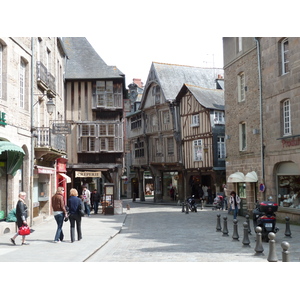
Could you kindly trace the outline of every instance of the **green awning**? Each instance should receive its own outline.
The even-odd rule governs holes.
[[[24,150],[20,147],[14,144],[7,141],[0,141],[0,157],[2,160],[6,160],[6,173],[11,175],[14,176],[19,168],[20,168],[23,162],[23,158],[25,154]]]

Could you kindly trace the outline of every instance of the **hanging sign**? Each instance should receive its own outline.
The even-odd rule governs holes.
[[[264,192],[265,190],[265,185],[264,184],[260,184],[259,188],[260,192]]]
[[[83,172],[79,171],[75,171],[75,177],[101,177],[101,171],[95,172],[81,171]]]

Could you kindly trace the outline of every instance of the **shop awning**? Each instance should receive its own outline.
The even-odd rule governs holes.
[[[63,173],[59,173],[61,176],[65,178],[67,183],[71,183],[71,178],[65,174]]]
[[[227,182],[232,183],[241,182],[245,182],[245,177],[243,173],[241,172],[236,172],[232,174],[228,177],[228,178]]]
[[[6,141],[0,141],[0,155],[4,155],[6,154],[7,169],[6,170],[7,174],[14,176],[19,168],[20,168],[23,162],[23,158],[25,154],[24,150],[20,147],[10,142]]]
[[[258,177],[256,172],[254,171],[250,172],[248,172],[245,176],[245,182],[256,182],[258,181]]]

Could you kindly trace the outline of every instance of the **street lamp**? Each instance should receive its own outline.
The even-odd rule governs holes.
[[[54,111],[55,107],[55,103],[54,103],[52,98],[49,98],[49,99],[46,104],[48,114],[51,115],[52,115],[52,114]]]

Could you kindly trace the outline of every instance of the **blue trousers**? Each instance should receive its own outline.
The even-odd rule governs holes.
[[[57,223],[57,229],[54,240],[57,241],[63,241],[64,236],[62,228],[63,227],[64,217],[64,213],[60,213],[54,216],[54,217]]]

